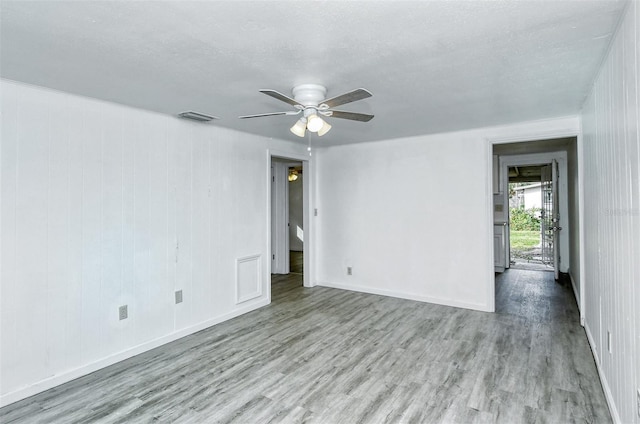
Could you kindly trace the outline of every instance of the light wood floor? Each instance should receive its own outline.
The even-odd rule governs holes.
[[[202,423],[398,423],[566,423],[570,422],[609,423],[610,417],[594,364],[570,289],[555,283],[549,273],[512,270],[497,278],[498,313],[492,314],[321,287],[303,289],[301,275],[277,276],[272,283],[273,301],[271,305],[1,409],[0,423],[56,423],[60,422],[89,423],[185,422]]]

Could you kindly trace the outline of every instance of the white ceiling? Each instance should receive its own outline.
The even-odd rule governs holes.
[[[339,108],[376,115],[369,123],[330,119],[333,129],[320,140],[329,145],[386,139],[488,126],[578,113],[627,1],[557,1],[345,1],[327,2],[305,1],[83,1],[1,1],[1,77],[174,115],[189,109],[223,118],[210,124],[277,138],[306,142],[287,131],[297,117],[284,116],[239,120],[240,115],[293,109],[288,105],[257,92],[265,87],[291,95],[290,88],[299,83],[323,83],[330,97],[361,86],[373,92],[374,97]]]

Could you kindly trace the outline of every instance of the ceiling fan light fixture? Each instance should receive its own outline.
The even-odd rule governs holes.
[[[294,134],[299,137],[304,137],[306,132],[307,122],[306,118],[300,118],[290,129],[290,131]]]
[[[304,115],[289,129],[292,133],[301,138],[305,137],[307,129],[323,137],[333,126],[324,121],[323,117],[329,117],[364,122],[370,121],[375,115],[337,110],[334,107],[362,100],[373,96],[368,90],[360,88],[326,99],[326,87],[315,84],[303,84],[292,88],[293,98],[271,89],[261,89],[260,92],[291,106],[296,110],[291,111],[271,112],[239,116],[240,119],[285,115]]]
[[[316,114],[312,114],[308,119],[307,125],[307,129],[312,132],[317,132],[327,123],[321,118]]]
[[[318,136],[322,136],[326,134],[332,127],[332,126],[325,121],[323,121],[323,125],[322,126],[318,131]]]

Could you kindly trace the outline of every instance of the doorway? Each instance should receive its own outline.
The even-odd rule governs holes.
[[[506,222],[506,268],[510,268],[514,260],[511,256],[513,246],[521,240],[517,237],[512,242],[511,235],[519,235],[517,228],[512,228],[512,220],[517,217],[523,219],[537,219],[540,223],[540,238],[537,253],[537,262],[548,264],[548,269],[554,272],[557,281],[561,273],[568,273],[570,264],[569,243],[569,223],[567,179],[567,153],[562,151],[544,153],[511,155],[501,155],[499,159],[504,190],[499,196],[503,197],[504,206],[503,215]],[[516,187],[516,193],[514,197],[510,191],[511,184],[519,182],[514,175],[514,169],[540,170],[540,185],[528,184],[531,197],[539,197],[538,210],[530,211],[514,208],[510,200],[518,198],[518,191],[524,190],[520,186]],[[527,259],[533,263],[533,257]]]
[[[270,270],[272,284],[285,281],[290,285],[310,287],[309,269],[310,269],[309,257],[310,243],[308,195],[309,190],[308,161],[290,157],[278,156],[271,154],[270,159],[270,242],[271,263]]]
[[[554,200],[555,186],[550,171],[552,163],[514,166],[507,167],[508,187],[508,230],[509,268],[526,270],[553,271],[555,266],[554,256],[556,252],[555,245],[556,233],[549,224],[553,221],[557,204]]]
[[[517,202],[524,202],[524,209],[535,208],[541,209],[525,219],[536,217],[540,222],[539,234],[536,226],[533,243],[538,249],[526,259],[531,263],[536,258],[539,265],[544,265],[543,270],[557,270],[556,280],[571,287],[580,309],[582,312],[581,273],[582,261],[581,244],[578,154],[578,140],[575,135],[561,138],[525,141],[495,141],[491,144],[493,159],[493,215],[494,237],[494,260],[496,279],[510,268],[523,268],[520,261],[513,257],[513,247],[518,245],[517,234],[511,231],[513,225],[511,213],[514,207],[523,206]],[[526,203],[525,190],[529,196],[540,198],[539,204]],[[554,233],[557,236],[552,247],[544,238]],[[553,181],[557,189],[554,193],[547,181]],[[518,187],[509,185],[519,181]]]

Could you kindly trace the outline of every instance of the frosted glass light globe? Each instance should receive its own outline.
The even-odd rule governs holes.
[[[324,123],[324,122],[321,118],[316,115],[311,115],[308,119],[307,125],[307,129],[312,132],[317,132],[323,127]]]
[[[290,128],[291,132],[299,137],[305,137],[306,119],[305,121],[303,117],[297,121],[295,125]]]

